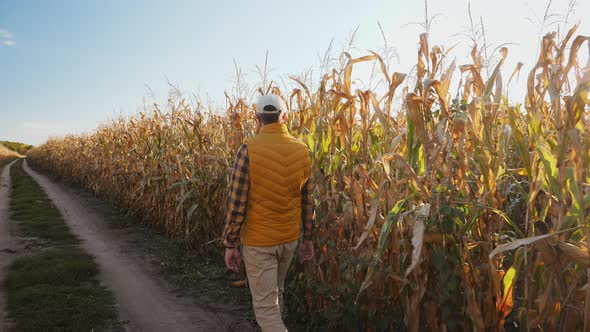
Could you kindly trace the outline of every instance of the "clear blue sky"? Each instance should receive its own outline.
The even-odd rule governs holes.
[[[381,22],[390,45],[397,49],[399,60],[392,63],[394,71],[409,72],[416,56],[417,35],[423,30],[419,25],[405,25],[424,19],[424,1],[395,0],[261,1],[157,1],[153,0],[127,1],[1,0],[0,5],[0,140],[15,140],[38,145],[51,136],[92,131],[96,126],[121,113],[134,114],[145,98],[152,100],[146,85],[150,87],[159,102],[164,101],[169,90],[167,79],[186,93],[196,93],[223,107],[223,92],[232,88],[235,71],[234,60],[241,66],[249,83],[255,83],[258,79],[254,66],[263,64],[267,49],[275,80],[290,74],[299,74],[318,63],[318,54],[323,53],[333,38],[336,51],[341,49],[353,30],[359,26],[355,55],[365,55],[367,49],[379,50],[383,45],[377,22]],[[471,0],[473,19],[483,18],[489,44],[511,42],[509,72],[517,61],[525,62],[527,72],[534,61],[541,25],[539,20],[543,15],[547,2],[539,0]],[[430,14],[439,14],[432,27],[431,42],[448,46],[459,43],[461,48],[468,45],[466,37],[460,35],[468,27],[467,0],[430,1]],[[590,0],[580,0],[569,20],[574,23],[579,22],[583,13],[590,13]],[[557,15],[552,21],[564,19],[568,0],[555,0],[549,11]],[[589,22],[582,21],[578,33],[590,35]],[[459,55],[466,53],[464,49],[458,48]]]

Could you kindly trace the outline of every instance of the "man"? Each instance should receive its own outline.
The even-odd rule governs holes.
[[[283,123],[286,117],[286,108],[281,98],[275,95],[264,95],[258,101],[256,107],[256,119],[262,127],[259,133],[239,148],[234,166],[230,184],[229,209],[223,236],[223,242],[226,247],[225,262],[230,270],[238,272],[241,261],[238,245],[240,241],[257,321],[263,332],[286,331],[281,314],[283,303],[284,281],[303,228],[303,240],[299,250],[300,261],[304,262],[315,258],[312,242],[313,208],[311,170],[311,159],[308,147],[291,136]]]

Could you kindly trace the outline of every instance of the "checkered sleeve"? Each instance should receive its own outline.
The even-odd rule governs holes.
[[[301,191],[302,222],[303,232],[303,238],[306,240],[311,240],[312,238],[314,217],[313,184],[313,179],[309,178],[303,187]]]
[[[234,165],[229,187],[228,206],[229,207],[224,230],[222,237],[224,245],[229,248],[239,246],[239,238],[241,228],[246,216],[246,211],[249,186],[249,161],[247,145],[243,144],[239,149],[236,156],[236,160]]]

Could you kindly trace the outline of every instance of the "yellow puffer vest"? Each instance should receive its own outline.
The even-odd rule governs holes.
[[[250,185],[245,225],[242,227],[241,242],[246,245],[266,247],[290,242],[299,239],[302,218],[301,203],[301,190],[310,175],[311,160],[307,146],[290,135],[285,124],[266,124],[257,135],[246,142],[248,148]]]

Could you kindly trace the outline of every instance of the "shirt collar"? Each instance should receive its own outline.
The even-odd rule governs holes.
[[[263,133],[289,133],[286,125],[281,123],[272,123],[270,124],[264,125],[261,129],[262,134]]]

